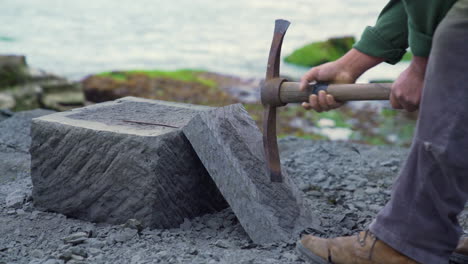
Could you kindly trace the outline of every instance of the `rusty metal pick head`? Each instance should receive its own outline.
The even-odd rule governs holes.
[[[281,19],[275,20],[275,25],[274,34],[268,60],[266,79],[267,81],[272,78],[279,77],[280,57],[281,53],[281,49],[284,36],[291,22]]]
[[[281,48],[284,36],[291,22],[280,19],[275,21],[275,30],[269,55],[265,82],[261,92],[261,99],[265,109],[263,124],[263,143],[265,152],[265,156],[270,176],[272,182],[281,182],[283,181],[276,134],[276,107],[284,105],[279,98],[279,89],[281,85],[285,80],[280,78],[279,76]]]

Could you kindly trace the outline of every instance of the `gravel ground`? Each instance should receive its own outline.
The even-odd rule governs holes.
[[[9,117],[3,114],[0,119],[0,169],[9,166],[10,170],[4,175],[0,174],[0,263],[204,263],[303,263],[294,251],[294,244],[255,245],[250,240],[230,209],[214,214],[187,220],[178,229],[164,230],[141,229],[138,222],[130,221],[123,225],[96,224],[69,218],[64,215],[36,210],[31,199],[31,181],[26,169],[29,165],[27,150],[24,146],[29,144],[29,124],[31,117],[45,114],[45,112],[29,111]],[[360,145],[342,142],[311,141],[291,137],[279,140],[283,164],[305,195],[313,209],[321,215],[321,229],[308,229],[306,232],[326,237],[353,234],[365,228],[389,198],[391,185],[407,153],[407,149]],[[461,218],[463,227],[467,228],[466,209]],[[11,127],[22,127],[21,131],[17,130]],[[11,126],[21,122],[22,126]],[[18,157],[22,157],[22,163],[18,161]],[[15,138],[13,142],[8,138]]]

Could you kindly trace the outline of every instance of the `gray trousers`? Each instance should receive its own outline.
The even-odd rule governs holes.
[[[369,228],[379,239],[398,251],[420,263],[429,264],[443,264],[448,263],[449,256],[455,248],[462,232],[456,216],[462,211],[468,198],[468,0],[458,0],[438,27],[433,38],[433,45],[428,64],[420,109],[420,113],[414,140],[407,161],[393,187],[391,199],[378,215]]]

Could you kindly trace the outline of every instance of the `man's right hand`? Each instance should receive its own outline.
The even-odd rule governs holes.
[[[354,83],[358,77],[367,70],[382,62],[383,59],[367,55],[355,49],[352,49],[342,57],[336,61],[327,63],[314,67],[305,74],[301,79],[301,90],[304,90],[310,82],[318,81],[318,82],[341,83]],[[309,98],[309,102],[305,102],[301,105],[306,109],[312,109],[318,112],[327,111],[341,106],[343,103],[336,101],[332,95],[326,94],[323,90],[317,95],[311,95]]]

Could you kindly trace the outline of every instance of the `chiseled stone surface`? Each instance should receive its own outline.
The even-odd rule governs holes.
[[[201,113],[193,118],[183,130],[205,167],[238,218],[242,226],[253,241],[260,244],[278,242],[287,242],[296,240],[300,232],[310,226],[318,225],[321,221],[312,214],[310,209],[304,202],[298,189],[284,170],[284,183],[272,183],[267,172],[262,143],[262,136],[255,123],[240,104],[236,104]]]
[[[129,219],[138,219],[145,227],[166,228],[178,227],[184,222],[184,218],[191,218],[222,209],[228,206],[188,142],[181,129],[193,116],[211,108],[184,104],[127,97],[118,100],[45,116],[33,120],[31,132],[32,137],[31,154],[31,173],[33,185],[33,199],[36,206],[84,220],[117,224],[125,223]]]

